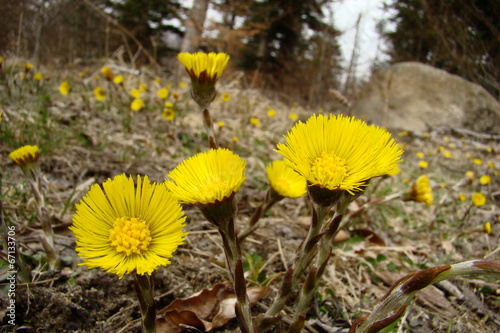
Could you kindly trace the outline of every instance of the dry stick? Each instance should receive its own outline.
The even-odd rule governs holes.
[[[122,32],[125,34],[134,41],[134,42],[141,50],[149,60],[150,62],[159,68],[161,67],[151,54],[146,50],[140,42],[131,32],[116,21],[98,7],[88,0],[81,0],[92,9],[105,18],[114,25]]]

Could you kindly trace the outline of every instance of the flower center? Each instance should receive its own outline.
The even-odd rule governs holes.
[[[118,252],[124,252],[128,256],[132,254],[139,254],[143,251],[146,251],[152,239],[150,235],[150,231],[145,221],[137,218],[123,217],[117,219],[114,223],[113,227],[110,231],[109,241],[111,241],[111,245],[115,247]]]
[[[332,153],[328,154],[323,152],[320,157],[316,158],[313,163],[311,169],[311,175],[314,180],[321,186],[331,190],[335,190],[345,178],[347,175],[347,168],[345,165],[345,161]]]

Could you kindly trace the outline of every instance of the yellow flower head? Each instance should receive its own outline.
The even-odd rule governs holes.
[[[9,156],[12,160],[15,163],[24,170],[25,170],[38,161],[39,155],[39,150],[38,146],[34,145],[25,145],[11,152]]]
[[[139,89],[134,88],[129,91],[130,96],[136,99],[140,98],[141,92]]]
[[[260,126],[260,120],[257,118],[254,117],[250,119],[250,123],[254,126],[256,127]]]
[[[114,83],[119,85],[123,84],[124,79],[123,75],[118,75],[114,77],[113,81]]]
[[[43,74],[39,72],[38,72],[34,74],[33,78],[37,81],[41,81],[43,78]]]
[[[102,87],[98,86],[93,90],[95,98],[99,101],[104,101],[106,97],[106,93]]]
[[[185,68],[187,72],[193,81],[197,81],[204,84],[206,82],[214,84],[222,75],[230,59],[229,55],[225,53],[203,53],[199,52],[194,54],[188,53],[180,53],[177,57],[178,59]]]
[[[225,126],[225,122],[223,121],[218,121],[218,123],[217,124],[219,128],[221,128]]]
[[[464,193],[460,193],[458,198],[459,198],[460,201],[465,201],[467,198],[465,194]]]
[[[433,204],[433,194],[429,179],[425,175],[421,175],[413,184],[410,193],[411,199],[418,202],[422,202],[429,206]]]
[[[139,91],[142,92],[146,92],[148,91],[148,87],[145,83],[141,83],[139,86]]]
[[[296,198],[301,197],[305,195],[307,191],[307,183],[305,178],[301,176],[292,169],[286,165],[287,164],[283,161],[278,160],[271,163],[265,168],[268,180],[271,186],[280,196],[285,197]]]
[[[452,156],[450,151],[446,150],[444,151],[443,152],[443,156],[446,158],[451,158],[451,156]]]
[[[330,190],[346,190],[351,194],[362,189],[371,178],[387,175],[394,171],[400,159],[402,151],[389,132],[373,125],[369,126],[361,120],[341,115],[333,116],[313,115],[304,123],[299,121],[285,136],[286,144],[278,144],[276,151],[285,157],[286,163],[306,179],[310,185],[315,185]]]
[[[105,79],[109,81],[113,80],[114,73],[113,75],[113,73],[108,66],[103,66],[105,67],[101,68],[101,72],[105,78]]]
[[[474,159],[473,162],[475,165],[482,165],[482,160],[480,159]]]
[[[223,102],[227,102],[231,99],[231,95],[227,93],[223,93],[221,96],[222,103]]]
[[[157,91],[157,96],[161,99],[166,99],[169,95],[169,90],[165,88],[162,88]]]
[[[178,87],[182,89],[186,88],[187,87],[187,83],[183,81],[181,81],[180,83],[179,81]]]
[[[122,278],[124,274],[136,273],[141,275],[150,274],[159,266],[165,266],[170,264],[169,258],[183,242],[186,235],[183,231],[185,217],[180,205],[163,184],[151,183],[146,175],[143,180],[138,175],[136,187],[133,178],[122,174],[106,181],[101,185],[93,185],[88,193],[76,206],[76,212],[73,217],[73,224],[70,228],[76,236],[77,252],[83,260],[83,264],[89,268],[95,268],[99,267]]]
[[[289,114],[288,117],[290,120],[295,121],[298,119],[298,115],[297,114],[292,112],[292,113]]]
[[[130,107],[133,111],[137,111],[141,110],[144,105],[144,100],[143,100],[139,98],[135,98],[131,103]]]
[[[197,154],[184,161],[167,175],[171,180],[166,180],[166,186],[178,199],[181,203],[188,204],[212,204],[223,201],[233,196],[240,188],[245,180],[245,172],[246,162],[240,157],[228,149],[218,148]]]
[[[424,156],[425,156],[423,152],[418,152],[417,151],[416,156],[420,159],[424,158]]]
[[[171,121],[175,119],[175,111],[173,109],[169,108],[165,108],[162,113],[162,117],[167,121]]]
[[[483,226],[483,229],[486,234],[490,235],[491,233],[491,224],[490,222],[486,222]]]
[[[483,193],[477,192],[476,192],[472,194],[472,201],[474,205],[479,207],[480,206],[484,205],[486,202],[486,197]]]
[[[30,62],[25,62],[24,67],[25,67],[25,71],[28,72],[33,68],[33,64],[29,63]]]
[[[231,140],[235,143],[239,141],[239,138],[237,136],[233,136]]]
[[[484,175],[482,176],[481,176],[479,180],[482,185],[486,185],[490,183],[491,179],[492,178],[488,175]]]
[[[276,115],[276,111],[274,109],[270,108],[267,111],[267,116],[273,118],[271,117],[275,117]]]
[[[419,160],[419,164],[418,162],[420,168],[424,169],[428,167],[428,162],[423,160],[421,160],[420,162]]]
[[[64,95],[64,96],[68,95],[71,90],[71,87],[68,81],[63,81],[59,86],[59,90],[60,94]]]

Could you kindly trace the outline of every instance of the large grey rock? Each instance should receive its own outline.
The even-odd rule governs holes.
[[[482,87],[443,70],[419,63],[413,62],[397,63],[389,68],[374,73],[353,106],[353,115],[389,129],[401,129],[422,132],[434,127],[444,126],[464,128],[479,132],[498,134],[500,130],[500,103]]]

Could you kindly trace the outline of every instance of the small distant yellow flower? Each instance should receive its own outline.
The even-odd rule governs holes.
[[[430,133],[428,132],[424,132],[423,135],[423,137],[428,138],[430,137]]]
[[[221,128],[225,126],[225,122],[223,121],[219,121],[217,124],[219,128]]]
[[[181,81],[181,83],[180,81],[178,85],[179,87],[179,88],[183,89],[187,87],[187,83],[183,81]]]
[[[464,156],[468,159],[472,158],[472,154],[470,153],[468,153]]]
[[[71,90],[71,87],[68,81],[63,81],[59,86],[59,90],[60,94],[64,95],[64,96],[68,95]]]
[[[288,117],[290,120],[295,121],[299,118],[298,117],[297,113],[293,113],[293,112],[289,114]]]
[[[485,175],[481,176],[479,180],[482,185],[486,185],[490,183],[491,179],[489,175]]]
[[[443,152],[443,156],[446,158],[451,158],[452,155],[450,154],[452,153],[446,150],[444,151]]]
[[[416,155],[419,159],[421,159],[425,156],[423,152],[417,152]]]
[[[447,146],[451,149],[452,149],[456,148],[456,144],[452,143],[451,143]]]
[[[491,147],[487,147],[487,149],[486,149],[488,153],[492,153],[493,152],[493,148]]]
[[[199,52],[194,54],[188,53],[180,53],[177,57],[182,64],[193,81],[204,83],[204,82],[215,83],[222,75],[229,61],[230,57],[225,53],[203,53]]]
[[[231,99],[231,95],[227,93],[223,93],[221,96],[221,101],[223,102],[227,102]]]
[[[28,72],[33,68],[33,64],[29,63],[30,62],[25,62],[24,67],[26,72]]]
[[[169,95],[169,90],[165,88],[162,88],[157,91],[157,96],[161,99],[166,99]]]
[[[447,143],[450,142],[450,138],[446,136],[446,138],[445,136],[443,140]]]
[[[276,115],[276,111],[274,109],[270,108],[267,111],[267,116],[270,117],[275,117]]]
[[[237,136],[233,136],[231,140],[235,143],[239,141],[239,138]]]
[[[464,193],[460,193],[462,194],[459,194],[459,200],[461,201],[465,201],[467,197],[466,196]]]
[[[399,132],[398,135],[400,137],[405,137],[409,135],[409,132],[405,130],[406,131]]]
[[[419,160],[419,164],[418,162],[420,168],[423,169],[427,168],[428,166],[428,162],[423,160],[421,160],[420,162]]]
[[[483,227],[484,232],[489,235],[491,234],[491,224],[490,222],[486,222]]]
[[[488,164],[488,168],[493,169],[495,169],[495,165],[494,162],[489,162]]]
[[[292,169],[286,165],[285,161],[274,161],[265,168],[268,180],[271,186],[280,196],[285,197],[296,198],[301,197],[305,195],[307,191],[307,183],[305,178],[301,176]]]
[[[246,162],[240,157],[229,150],[224,148],[218,148],[197,154],[184,161],[168,174],[169,179],[165,183],[167,187],[182,204],[213,204],[224,201],[232,197],[240,188],[245,180],[245,172]]]
[[[39,150],[38,146],[34,145],[25,145],[11,152],[9,156],[13,162],[17,164],[21,169],[26,170],[30,168],[34,164],[38,161],[39,155]]]
[[[477,192],[476,192],[472,194],[472,201],[474,205],[479,207],[480,206],[484,205],[486,202],[486,197],[483,193]]]
[[[482,165],[482,163],[483,163],[481,159],[474,159],[473,162],[475,165]]]
[[[78,75],[81,79],[82,78],[85,76],[85,73],[83,72],[79,72]]]
[[[126,274],[135,273],[141,275],[150,274],[160,266],[165,266],[171,263],[168,259],[172,257],[178,246],[182,245],[187,234],[183,230],[186,218],[180,205],[170,192],[161,184],[151,183],[146,175],[143,179],[137,175],[136,185],[133,178],[122,174],[106,181],[101,185],[93,185],[87,194],[76,206],[76,212],[73,217],[73,223],[70,229],[75,234],[78,254],[83,260],[83,264],[89,268],[101,268],[122,278]]]
[[[146,92],[148,91],[148,87],[145,83],[141,83],[139,86],[139,91],[142,92]]]
[[[144,100],[143,100],[139,98],[135,98],[131,103],[130,107],[133,111],[137,111],[141,110],[144,105]]]
[[[421,175],[413,184],[410,193],[411,199],[418,202],[422,202],[429,206],[433,204],[433,197],[432,188],[429,179],[425,175]]]
[[[256,127],[260,126],[260,120],[257,118],[253,117],[250,119],[250,123],[254,126]]]
[[[175,111],[173,109],[169,108],[165,108],[162,113],[162,117],[167,121],[171,121],[175,119]]]
[[[470,171],[470,170],[465,172],[465,178],[470,182],[474,181],[475,175],[474,171]]]
[[[405,184],[408,184],[410,181],[410,179],[406,178],[405,178],[401,181]]]
[[[106,97],[106,93],[102,87],[98,86],[93,90],[95,98],[99,101],[104,101]]]
[[[444,148],[443,146],[439,146],[438,148],[438,152],[441,152],[445,149]]]
[[[39,72],[38,72],[34,74],[33,78],[37,81],[41,81],[43,78],[43,74]]]
[[[180,98],[180,94],[179,93],[174,91],[172,94],[172,97],[177,100],[178,99]]]
[[[320,107],[322,108],[319,108],[318,112],[319,114],[323,114],[324,112],[324,108]]]
[[[140,98],[141,94],[140,90],[134,88],[129,91],[130,96],[136,99]]]
[[[156,84],[160,84],[161,82],[161,78],[157,77],[154,79],[154,81]]]
[[[165,102],[164,107],[167,108],[173,108],[174,106],[174,104],[170,102]]]
[[[114,79],[113,78],[114,74],[113,73],[108,66],[105,66],[101,68],[101,72],[104,76],[106,80],[110,81]]]
[[[114,83],[119,85],[123,84],[124,79],[123,75],[118,75],[114,77],[113,81]]]
[[[354,118],[341,115],[333,116],[313,115],[304,123],[299,121],[285,136],[286,144],[278,144],[276,151],[285,157],[285,162],[293,169],[308,180],[308,184],[333,191],[344,190],[352,194],[363,189],[371,178],[387,175],[393,172],[399,162],[402,151],[389,132],[383,129]]]

